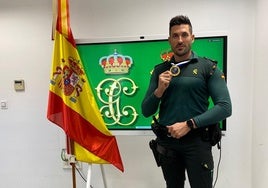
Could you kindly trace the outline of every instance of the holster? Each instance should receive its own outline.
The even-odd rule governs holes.
[[[177,157],[177,153],[176,152],[161,145],[157,143],[157,139],[155,140],[151,140],[149,143],[149,145],[152,151],[156,162],[158,167],[161,166],[161,156],[167,157],[168,158],[173,159]]]
[[[157,150],[157,141],[155,140],[151,140],[149,143],[149,145],[153,153],[156,163],[158,167],[161,166],[160,161],[160,155],[158,151]]]
[[[215,123],[217,124],[210,125],[204,128],[202,135],[202,139],[205,141],[209,141],[212,146],[218,145],[218,148],[220,148],[219,142],[220,143],[222,137],[221,128],[219,127],[219,123]]]

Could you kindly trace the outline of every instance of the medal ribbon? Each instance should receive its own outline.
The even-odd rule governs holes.
[[[188,64],[186,63],[190,62],[190,60],[186,60],[181,62],[180,62],[176,64],[175,63],[171,63],[172,66],[178,66],[178,67],[184,64]]]

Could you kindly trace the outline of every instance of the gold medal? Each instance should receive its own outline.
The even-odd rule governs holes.
[[[174,76],[178,76],[180,74],[180,70],[179,66],[175,65],[173,65],[170,69],[171,75]]]
[[[176,64],[172,63],[171,62],[172,67],[170,69],[171,75],[174,76],[178,76],[180,73],[180,67],[178,67],[184,64],[186,64],[190,62],[190,60],[185,60],[187,61],[183,61],[181,62]]]

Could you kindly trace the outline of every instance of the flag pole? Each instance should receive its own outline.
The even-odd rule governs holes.
[[[76,172],[75,169],[76,171],[75,167],[76,169],[75,165],[77,165],[75,163],[71,163],[72,169],[72,178],[73,182],[72,180],[73,184],[73,188],[76,188]]]
[[[71,140],[66,134],[67,149],[67,153],[73,155],[73,150],[74,144],[73,140]],[[75,163],[71,161],[70,164],[72,167],[72,176],[73,188],[76,188],[76,170],[75,172],[76,168]]]

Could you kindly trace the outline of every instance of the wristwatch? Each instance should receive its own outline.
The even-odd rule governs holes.
[[[194,125],[192,120],[187,120],[186,123],[187,125],[191,130],[194,129]]]

